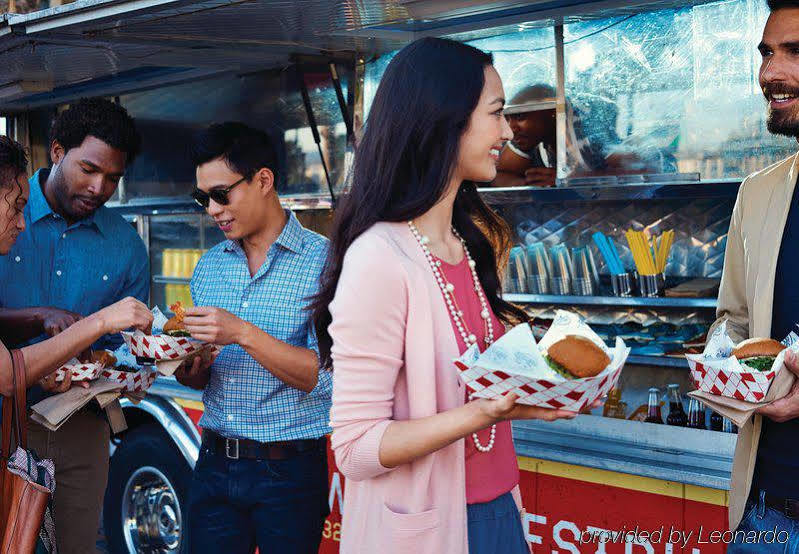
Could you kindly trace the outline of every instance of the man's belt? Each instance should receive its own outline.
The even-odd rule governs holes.
[[[302,452],[317,449],[324,451],[326,445],[324,437],[317,439],[305,439],[288,441],[268,442],[263,442],[247,439],[228,438],[204,428],[202,435],[202,444],[217,453],[225,456],[230,459],[245,459],[284,460],[294,457]]]

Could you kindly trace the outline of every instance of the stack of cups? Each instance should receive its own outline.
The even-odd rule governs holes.
[[[570,257],[567,247],[563,244],[559,244],[550,249],[552,264],[552,272],[550,276],[550,288],[552,294],[563,295],[567,295],[571,294],[571,288],[573,273]]]
[[[583,296],[589,296],[593,295],[598,284],[592,255],[587,246],[572,248],[572,264],[574,271],[574,275],[572,284],[573,294]]]
[[[549,294],[549,278],[551,274],[551,263],[545,245],[540,242],[529,245],[527,248],[528,276],[527,275],[528,292],[532,294]]]
[[[507,275],[507,284],[506,291],[512,293],[523,293],[527,292],[527,261],[525,249],[521,246],[517,246],[512,248],[510,252],[509,265]]]

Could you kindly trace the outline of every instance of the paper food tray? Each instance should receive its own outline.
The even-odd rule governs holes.
[[[610,350],[599,337],[577,315],[559,310],[552,325],[538,345],[528,324],[520,324],[513,328],[480,354],[476,345],[472,345],[462,356],[454,361],[460,377],[469,389],[471,396],[479,398],[494,398],[512,391],[519,396],[519,403],[546,408],[580,411],[606,395],[617,382],[630,350],[619,337]],[[567,380],[550,368],[543,356],[549,346],[567,335],[578,335],[589,339],[605,351],[611,360],[608,366],[598,375],[588,378]]]

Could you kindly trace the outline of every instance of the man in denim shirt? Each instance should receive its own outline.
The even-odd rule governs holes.
[[[196,359],[192,366],[176,372],[179,382],[204,389],[203,442],[189,494],[188,536],[190,552],[250,553],[256,545],[262,552],[317,553],[322,527],[328,512],[326,442],[331,394],[331,373],[320,369],[315,334],[305,308],[311,295],[315,294],[326,257],[327,239],[303,228],[292,213],[282,208],[276,189],[276,156],[268,135],[235,122],[212,126],[198,136],[193,152],[198,184],[193,195],[229,239],[215,246],[198,262],[190,286],[195,308],[186,309],[185,325],[192,337],[224,347],[209,368]]]
[[[79,100],[59,115],[52,127],[49,155],[53,166],[49,169],[41,169],[30,179],[30,197],[24,213],[27,228],[7,256],[0,257],[0,303],[6,325],[17,320],[17,339],[38,341],[67,327],[78,317],[89,315],[130,295],[147,303],[149,291],[149,269],[146,248],[133,228],[121,217],[102,206],[115,191],[121,177],[139,150],[140,140],[132,119],[122,107],[103,99]],[[58,522],[58,550],[63,554],[94,552],[100,512],[108,474],[110,430],[105,418],[85,408],[74,415],[55,433],[29,420],[28,445],[42,457],[54,459],[58,486],[54,495],[55,518]],[[28,393],[33,401],[58,388],[51,376],[41,382],[43,389],[36,387]]]

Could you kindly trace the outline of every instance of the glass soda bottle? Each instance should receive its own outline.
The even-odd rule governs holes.
[[[603,408],[603,416],[605,417],[625,419],[625,413],[624,404],[621,400],[622,394],[622,388],[613,387],[609,392]]]
[[[668,384],[669,412],[666,422],[668,425],[686,427],[688,422],[688,417],[684,410],[678,384]]]
[[[713,410],[710,417],[710,429],[714,431],[722,431],[723,425],[723,417],[719,414]]]
[[[690,398],[689,405],[688,422],[687,427],[697,429],[705,429],[705,414],[703,406],[699,400],[695,398]]]
[[[722,431],[726,433],[733,433],[737,434],[738,430],[737,426],[729,419],[725,417],[723,417]]]
[[[653,387],[649,389],[648,398],[647,415],[644,421],[651,423],[663,424],[663,421],[658,396],[659,390]]]

